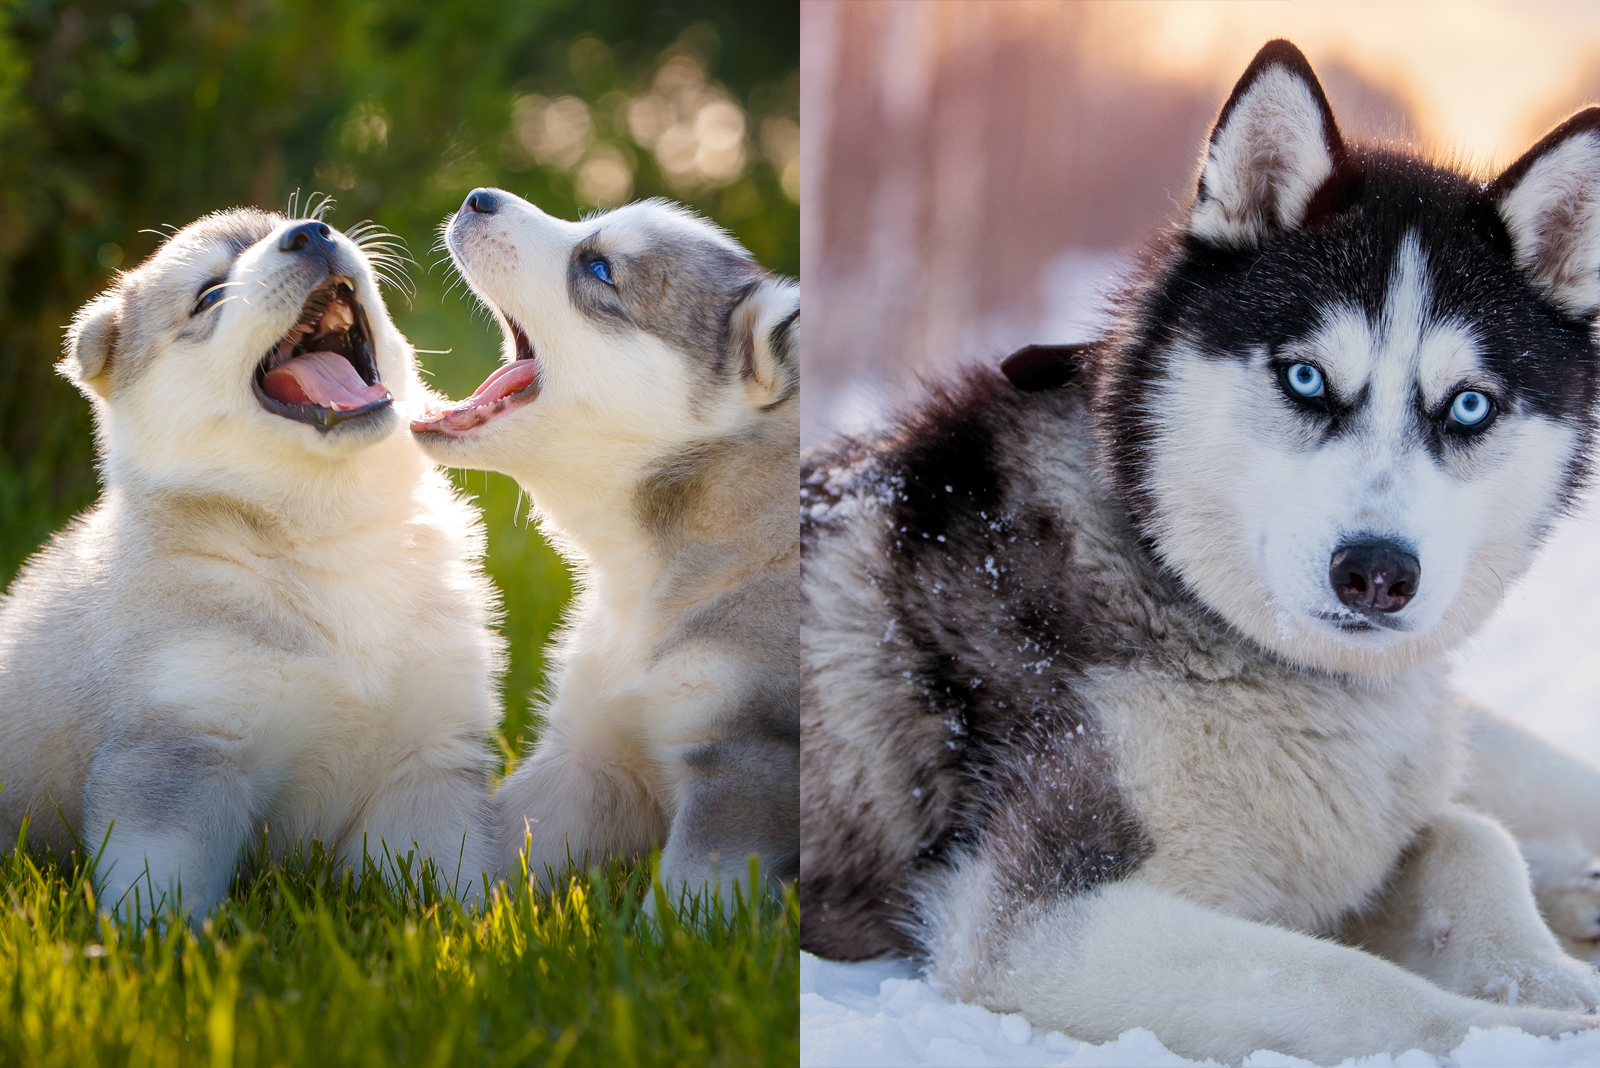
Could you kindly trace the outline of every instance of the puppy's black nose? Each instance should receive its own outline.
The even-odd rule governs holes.
[[[326,224],[315,221],[308,221],[292,227],[284,233],[280,241],[280,250],[286,252],[297,252],[310,248],[318,251],[331,246],[331,230]]]
[[[498,203],[497,198],[493,192],[487,189],[480,188],[472,191],[466,198],[464,205],[464,210],[481,214],[493,214],[497,209]]]
[[[1374,541],[1341,546],[1333,554],[1329,572],[1330,582],[1342,603],[1357,610],[1392,613],[1403,609],[1416,594],[1420,578],[1420,563],[1416,557],[1392,542]]]

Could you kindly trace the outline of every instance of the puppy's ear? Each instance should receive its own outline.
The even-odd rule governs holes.
[[[1272,234],[1295,229],[1303,221],[1309,200],[1333,172],[1345,149],[1326,96],[1304,55],[1287,40],[1273,40],[1259,50],[1222,109],[1210,137],[1188,232],[1209,244],[1231,248],[1253,247]]]
[[[798,388],[799,374],[798,362],[800,299],[799,284],[787,279],[770,278],[751,288],[734,308],[730,318],[730,335],[747,397],[756,407],[770,407],[792,396]]]
[[[56,364],[56,371],[72,382],[92,400],[96,397],[104,399],[110,396],[110,369],[112,353],[118,335],[123,309],[122,295],[113,292],[100,295],[81,308],[75,316],[66,336],[64,358]]]
[[[1516,263],[1536,288],[1571,315],[1585,317],[1600,311],[1600,107],[1586,108],[1559,125],[1490,184],[1489,191],[1509,232]]]

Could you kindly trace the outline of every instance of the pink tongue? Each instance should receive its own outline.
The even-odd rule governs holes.
[[[305,353],[274,368],[264,376],[263,388],[268,395],[281,402],[320,406],[335,411],[349,411],[371,404],[388,396],[388,390],[381,383],[366,385],[352,365],[341,354],[325,351]]]
[[[434,430],[449,433],[465,432],[485,423],[511,405],[507,398],[537,384],[539,372],[537,360],[521,359],[500,367],[469,397],[440,410],[429,412],[411,423],[411,429],[419,431]]]

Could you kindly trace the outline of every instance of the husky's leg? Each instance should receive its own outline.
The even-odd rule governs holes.
[[[202,915],[223,898],[249,832],[252,812],[252,786],[230,744],[208,736],[175,732],[112,740],[95,758],[84,791],[84,846],[92,853],[106,843],[96,874],[102,888],[102,902],[122,915],[153,916],[153,905],[176,903],[180,884],[183,911],[192,917]]]
[[[1472,766],[1460,800],[1504,824],[1516,840],[1530,869],[1534,894],[1545,920],[1569,954],[1600,964],[1600,770],[1555,749],[1538,738],[1465,701]]]
[[[1002,1011],[1022,1011],[1035,1025],[1063,1030],[1081,1040],[1105,1042],[1134,1027],[1148,1028],[1179,1055],[1235,1062],[1262,1048],[1327,1064],[1355,1056],[1420,1049],[1439,1056],[1459,1045],[1471,1027],[1513,1026],[1544,1036],[1585,1029],[1600,1023],[1589,1016],[1478,1001],[1453,993],[1376,956],[1346,946],[1204,909],[1134,879],[1068,897],[1036,898],[996,878],[991,863],[969,857],[954,873],[928,885],[920,896],[934,974],[957,996]]]
[[[494,795],[502,870],[509,876],[520,869],[520,854],[526,845],[529,877],[540,882],[549,870],[559,873],[569,859],[599,861],[604,854],[627,856],[645,852],[666,835],[667,826],[659,805],[637,770],[602,749],[574,745],[554,731],[541,740],[527,759],[504,781]]]
[[[1511,837],[1491,820],[1462,808],[1440,814],[1411,847],[1383,897],[1346,932],[1351,940],[1452,991],[1479,998],[1585,1012],[1600,1006],[1600,972],[1565,955],[1540,917],[1529,887],[1526,867]]]
[[[747,857],[758,854],[765,877],[778,882],[798,877],[799,752],[796,739],[745,737],[685,748],[678,756],[677,808],[662,859],[662,878],[671,898],[708,887],[717,889],[729,903],[733,884],[747,881]]]
[[[381,865],[389,859],[398,864],[414,849],[420,859],[431,858],[438,884],[470,903],[485,889],[484,878],[496,879],[500,870],[494,846],[494,814],[488,795],[486,757],[474,744],[459,742],[410,756],[364,805],[361,824],[345,836],[339,847],[344,860],[360,873],[363,850]]]

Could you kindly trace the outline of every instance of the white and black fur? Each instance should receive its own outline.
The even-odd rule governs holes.
[[[317,840],[361,871],[364,854],[432,857],[441,882],[471,897],[493,873],[488,735],[499,716],[500,641],[488,625],[498,602],[479,566],[483,538],[477,515],[401,430],[395,410],[427,402],[410,345],[389,320],[367,253],[321,221],[245,209],[210,215],[181,230],[78,313],[59,370],[93,402],[103,490],[99,501],[28,561],[0,606],[0,839],[14,843],[25,820],[28,843],[64,851],[77,839],[100,858],[96,876],[105,906],[146,916],[164,900],[198,917],[222,898],[241,858],[264,838],[274,857]],[[278,402],[262,391],[263,375],[304,335],[345,357],[369,386],[386,385],[387,396],[357,412]],[[325,322],[334,301],[347,311],[348,330],[315,338],[300,324]]]
[[[798,873],[799,681],[799,546],[794,506],[798,464],[798,286],[766,271],[723,231],[673,204],[645,200],[575,222],[555,219],[510,192],[475,190],[445,227],[445,242],[461,274],[504,329],[507,362],[468,400],[412,424],[421,446],[442,463],[509,473],[528,491],[541,528],[576,570],[579,590],[555,649],[555,668],[536,746],[497,790],[501,862],[514,871],[521,851],[535,880],[574,861],[644,853],[663,842],[662,875],[670,893],[731,890],[755,853],[767,879],[792,880]]]
[[[1594,970],[1563,954],[1537,912],[1517,846],[1498,824],[1459,804],[1466,733],[1440,658],[1483,622],[1583,479],[1599,369],[1592,330],[1600,299],[1600,108],[1577,114],[1491,183],[1393,151],[1346,144],[1305,57],[1281,40],[1259,52],[1223,108],[1207,145],[1188,222],[1152,248],[1108,338],[1039,373],[1037,352],[1012,368],[1019,383],[983,370],[939,391],[882,436],[834,443],[802,464],[806,677],[802,714],[802,945],[833,958],[912,950],[954,994],[1096,1042],[1144,1026],[1182,1055],[1236,1060],[1263,1047],[1325,1063],[1357,1054],[1452,1049],[1472,1026],[1514,1025],[1545,1035],[1592,1026],[1600,985]],[[1470,426],[1452,413],[1456,398],[1473,391],[1493,408]],[[1319,396],[1297,394],[1289,375],[1325,383]]]

